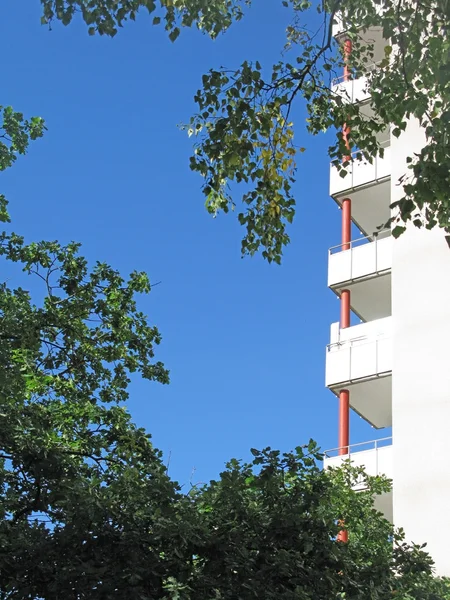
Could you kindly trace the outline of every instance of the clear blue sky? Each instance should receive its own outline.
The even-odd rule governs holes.
[[[2,192],[10,199],[14,230],[32,240],[51,239],[82,241],[84,254],[90,259],[106,261],[126,274],[135,269],[148,271],[152,282],[162,281],[140,305],[164,337],[157,355],[172,372],[170,386],[133,381],[129,406],[136,422],[151,432],[156,445],[170,458],[170,474],[181,482],[200,481],[216,477],[229,457],[249,458],[249,448],[267,446],[287,450],[314,437],[324,449],[337,446],[337,400],[324,387],[324,363],[330,323],[339,319],[339,303],[326,286],[327,248],[340,242],[340,213],[328,195],[327,138],[307,138],[301,105],[296,109],[297,143],[308,148],[301,158],[295,191],[298,203],[297,216],[291,231],[292,240],[281,267],[266,264],[261,258],[240,259],[240,228],[231,215],[212,220],[204,210],[200,178],[188,169],[191,141],[176,127],[194,112],[193,97],[206,70],[222,65],[237,66],[245,59],[257,59],[266,67],[279,59],[288,13],[278,0],[256,2],[246,18],[215,43],[195,31],[185,31],[173,45],[144,13],[112,39],[87,36],[86,27],[78,22],[66,28],[57,23],[51,32],[40,24],[39,0],[3,0],[0,7],[3,54],[1,103],[46,119],[49,131],[14,168],[1,175]],[[387,435],[386,431],[377,432],[353,414],[351,437],[353,443]]]

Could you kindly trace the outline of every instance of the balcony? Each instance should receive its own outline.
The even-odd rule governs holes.
[[[370,74],[374,72],[380,65],[383,62],[381,61],[371,63],[365,67],[367,69],[366,74],[360,77],[346,80],[344,75],[337,77],[332,80],[331,88],[332,92],[340,97],[343,102],[355,104],[358,103],[362,104],[366,102],[370,99],[370,91],[369,84]]]
[[[349,446],[347,454],[339,455],[340,448],[324,452],[324,469],[332,468],[336,468],[342,465],[343,461],[350,460],[353,466],[358,467],[363,467],[366,473],[371,476],[378,476],[383,475],[392,480],[393,477],[392,438],[388,437],[373,441]],[[391,492],[375,497],[375,508],[384,514],[385,518],[392,522],[393,518],[392,489]],[[363,481],[353,488],[358,491],[363,491],[365,488]]]
[[[333,247],[329,250],[328,269],[328,285],[339,297],[343,288],[350,290],[351,304],[352,311],[365,321],[372,321],[391,315],[391,282],[392,248],[393,241],[390,228],[373,236],[373,241],[367,236],[352,241],[348,244],[343,244]]]
[[[350,405],[357,413],[376,428],[390,427],[392,423],[392,362],[391,317],[386,317],[340,330],[339,323],[334,323],[331,327],[331,337],[326,356],[326,386],[338,396],[340,389],[348,389],[350,393]]]
[[[359,37],[362,45],[374,44],[374,60],[377,61],[382,60],[385,54],[383,49],[388,45],[388,41],[383,36],[383,28],[380,26],[374,26],[364,30],[360,30]],[[345,37],[349,25],[346,21],[345,15],[339,13],[334,16],[334,21],[332,27],[332,34],[338,43],[341,43]],[[377,14],[381,14],[384,8],[380,5],[374,5],[376,9]]]
[[[370,101],[371,97],[370,85],[371,75],[379,68],[382,61],[365,64],[366,73],[362,76],[351,78],[346,80],[344,75],[333,79],[331,85],[331,89],[334,95],[338,97],[342,103],[356,104],[360,104],[360,115],[370,120],[374,115],[373,108]],[[382,136],[380,141],[389,135],[389,130],[387,127],[386,132],[379,134]]]
[[[352,219],[363,234],[369,236],[387,223],[391,215],[390,209],[391,199],[390,181],[391,169],[391,150],[386,140],[382,145],[384,149],[384,155],[375,157],[371,163],[365,160],[357,160],[358,150],[352,154],[352,161],[348,166],[346,176],[341,176],[339,167],[331,164],[330,171],[330,194],[340,206],[344,198],[350,197],[352,201]]]

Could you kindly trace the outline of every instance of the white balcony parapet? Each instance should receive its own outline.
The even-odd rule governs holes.
[[[334,16],[334,21],[332,25],[332,35],[336,38],[343,34],[346,30],[346,26],[344,23],[343,17],[341,13],[339,13]]]
[[[333,79],[331,85],[332,92],[340,97],[344,103],[362,103],[366,102],[370,99],[369,78],[370,74],[378,68],[382,62],[382,60],[367,66],[367,73],[361,77],[348,79],[346,80],[344,75]]]
[[[331,287],[386,272],[391,270],[392,264],[392,244],[393,242],[390,229],[386,229],[369,236],[365,236],[352,241],[347,244],[340,244],[329,249],[328,270],[328,286]]]
[[[389,146],[385,146],[383,157],[377,155],[370,164],[367,160],[358,160],[357,156],[361,151],[354,151],[351,156],[352,160],[347,167],[347,172],[344,177],[340,175],[340,169],[331,163],[330,168],[330,196],[335,197],[340,196],[349,191],[365,186],[374,185],[381,181],[387,180],[391,174],[391,150]],[[390,142],[384,142],[382,146]]]
[[[350,384],[358,380],[380,377],[392,372],[392,361],[391,316],[342,329],[339,328],[339,323],[331,324],[331,336],[330,343],[327,348],[326,363],[326,386],[332,388],[337,386]]]
[[[357,103],[362,103],[368,101],[370,97],[369,83],[367,77],[364,76],[356,79],[351,79],[346,81],[342,78],[338,78],[334,79],[331,86],[332,92],[340,97],[343,102],[352,104]]]
[[[370,476],[385,476],[391,480],[393,476],[392,455],[392,437],[387,437],[376,440],[351,445],[345,448],[345,454],[340,454],[341,448],[329,450],[324,453],[324,469],[333,468],[339,468],[344,461],[350,460],[352,466],[359,467],[363,467],[366,474]],[[364,481],[359,482],[353,488],[358,491],[365,489]]]

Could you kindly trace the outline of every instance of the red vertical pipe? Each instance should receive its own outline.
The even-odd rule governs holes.
[[[351,40],[347,39],[344,43],[344,49],[343,53],[344,57],[344,81],[348,81],[351,77],[351,74],[349,64],[349,59],[351,55],[352,49],[352,44]],[[342,132],[346,147],[349,151],[348,156],[344,157],[344,161],[351,159],[350,144],[350,127],[344,124]]]
[[[349,391],[345,389],[340,391],[339,396],[338,438],[339,455],[344,455],[348,453],[349,442],[349,414],[350,410],[349,397]],[[342,203],[342,251],[350,249],[351,241],[351,199],[345,198]],[[349,290],[345,289],[341,291],[340,314],[340,328],[343,329],[350,326],[350,315],[351,309],[350,305],[351,299]]]
[[[347,454],[349,443],[349,390],[341,390],[339,396],[338,445],[340,454]],[[342,203],[342,251],[350,249],[351,245],[351,202],[350,198],[345,198]],[[350,326],[350,290],[342,290],[341,295],[340,329],[344,329]],[[349,63],[349,59],[352,51],[352,42],[348,38],[344,43],[344,81],[349,80],[351,76]],[[345,143],[350,155],[350,128],[344,124],[343,133]]]
[[[343,329],[348,328],[350,325],[350,291],[345,289],[341,293],[341,304],[340,309],[341,307],[340,322],[340,328]]]
[[[342,250],[346,250],[350,249],[351,235],[351,202],[350,198],[345,198],[342,202],[342,236],[341,234],[342,242]]]
[[[349,441],[349,416],[350,410],[349,391],[346,389],[340,391],[339,396],[338,439],[339,454],[342,455],[348,454]],[[342,290],[341,295],[341,305],[340,326],[341,330],[350,326],[350,290]]]
[[[351,76],[350,71],[348,59],[349,59],[352,51],[352,42],[350,39],[346,39],[343,46],[344,64],[344,80],[348,80]]]
[[[350,406],[349,401],[349,391],[345,389],[340,391],[339,396],[339,434],[338,439],[339,455],[343,455],[348,454],[349,438],[349,410]]]
[[[348,454],[349,438],[349,414],[350,410],[349,397],[349,390],[341,390],[339,396],[339,440],[338,438],[339,455],[343,455]],[[348,531],[344,527],[344,520],[339,523],[343,527],[339,532],[337,538],[340,541],[344,543],[348,542]]]
[[[350,398],[349,390],[344,389],[339,392],[338,446],[340,455],[348,454],[350,441],[349,434]],[[351,202],[350,198],[345,198],[342,203],[342,251],[347,250],[351,248]],[[350,291],[345,289],[341,293],[341,303],[340,328],[343,329],[350,326],[350,303],[351,305]],[[348,60],[351,54],[352,48],[352,41],[347,39],[344,43],[344,81],[350,80],[351,75]],[[344,161],[351,160],[350,127],[344,123],[343,132],[343,136],[348,153],[348,156],[344,157]],[[348,542],[348,534],[347,530],[343,529],[338,533],[338,540],[345,543]]]
[[[346,543],[348,542],[348,531],[344,529],[342,529],[342,530],[338,532],[337,539],[337,540],[341,542]],[[341,520],[339,523],[341,526],[341,524],[344,525],[344,524]]]

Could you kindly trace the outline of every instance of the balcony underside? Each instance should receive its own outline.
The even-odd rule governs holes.
[[[364,236],[365,234],[371,238],[373,233],[384,227],[389,220],[391,215],[390,204],[390,186],[391,184],[390,177],[386,177],[380,180],[371,182],[367,185],[339,190],[340,191],[332,196],[341,207],[343,199],[350,198],[352,202],[351,208],[352,220]],[[344,185],[346,178],[342,179]]]
[[[375,26],[365,30],[361,30],[359,35],[362,46],[374,45],[374,56],[369,58],[371,62],[379,62],[385,57],[384,48],[388,45],[388,41],[383,36],[383,31],[381,27],[375,27]],[[335,21],[332,27],[332,35],[336,38],[338,42],[343,42],[347,28],[345,21],[341,16],[335,14]]]
[[[354,313],[362,320],[367,322],[386,317],[392,314],[391,295],[391,272],[389,271],[383,274],[374,275],[343,283],[330,287],[340,298],[342,289],[350,290],[351,308]]]
[[[350,405],[353,410],[377,429],[379,429],[392,426],[392,373],[387,373],[370,379],[363,379],[350,383],[333,385],[330,389],[338,396],[341,389],[348,389],[350,397]]]

